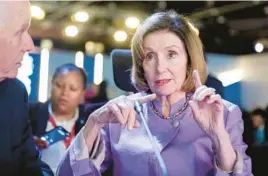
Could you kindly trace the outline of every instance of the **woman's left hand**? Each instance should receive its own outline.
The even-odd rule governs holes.
[[[195,85],[195,90],[192,101],[191,99],[189,103],[189,104],[192,109],[194,118],[202,129],[205,131],[210,138],[214,139],[224,132],[227,130],[225,130],[224,121],[224,117],[223,108],[224,110],[223,102],[220,95],[219,94],[215,94],[215,89],[202,85],[198,72],[194,69],[193,76],[193,77]]]

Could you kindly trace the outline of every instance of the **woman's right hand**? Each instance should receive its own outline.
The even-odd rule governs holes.
[[[95,119],[93,121],[98,125],[102,127],[106,124],[109,123],[120,123],[122,127],[123,126],[127,125],[128,129],[131,130],[131,129],[139,127],[140,125],[139,121],[136,120],[136,113],[134,107],[134,105],[135,101],[139,101],[141,103],[145,103],[153,100],[156,98],[156,94],[143,95],[139,93],[131,95],[127,96],[120,96],[111,100],[102,107],[95,111],[90,115],[89,119],[91,118]]]
[[[44,149],[48,148],[48,145],[46,141],[39,138],[40,137],[34,136],[33,137],[34,141],[36,145],[39,149]]]

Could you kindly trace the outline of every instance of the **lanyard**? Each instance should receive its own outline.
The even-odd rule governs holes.
[[[68,148],[72,140],[75,136],[75,124],[74,124],[71,131],[69,136],[65,138],[64,143],[66,148]],[[55,121],[50,115],[48,120],[55,129],[57,126]]]

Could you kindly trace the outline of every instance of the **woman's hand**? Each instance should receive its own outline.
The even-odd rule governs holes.
[[[140,124],[138,120],[136,120],[136,113],[134,109],[134,104],[137,100],[141,103],[145,103],[153,100],[157,97],[156,96],[155,94],[146,95],[144,96],[140,93],[139,93],[127,96],[121,96],[111,100],[103,106],[100,108],[94,111],[89,117],[87,121],[83,130],[83,133],[86,144],[89,151],[91,151],[92,148],[101,128],[106,124],[109,123],[120,123],[122,127],[123,126],[127,125],[128,129],[130,130],[134,128],[136,128],[140,126]]]
[[[40,149],[44,149],[48,148],[48,145],[46,141],[39,138],[40,137],[34,136],[33,137],[34,141],[38,148]]]
[[[219,94],[215,94],[215,89],[206,87],[207,86],[202,85],[198,72],[195,70],[193,74],[195,85],[196,90],[193,96],[193,99],[189,103],[193,111],[194,117],[199,125],[207,134],[210,138],[216,154],[215,156],[217,165],[223,170],[228,172],[232,172],[234,168],[235,162],[237,157],[231,142],[229,134],[225,128],[224,121],[224,107],[223,102]]]
[[[195,87],[196,89],[193,96],[193,100],[190,101],[189,104],[192,109],[194,116],[194,117],[199,125],[207,134],[207,135],[213,139],[216,136],[220,136],[220,134],[225,133],[224,118],[224,111],[223,113],[224,108],[222,100],[220,95],[219,94],[215,94],[215,89],[202,85],[198,72],[195,70],[193,73],[193,78],[195,83]]]
[[[90,115],[89,119],[93,118],[95,123],[102,127],[103,126],[108,123],[119,123],[123,126],[127,125],[128,129],[130,130],[134,128],[136,128],[140,126],[139,121],[136,120],[136,113],[134,109],[134,105],[135,101],[139,101],[141,103],[145,103],[153,100],[157,97],[156,96],[155,94],[145,95],[145,96],[140,94],[142,93],[139,93],[128,96],[121,96],[111,100],[106,104],[102,107],[95,111]]]

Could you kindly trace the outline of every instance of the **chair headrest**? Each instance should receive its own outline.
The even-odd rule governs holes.
[[[131,83],[131,76],[132,58],[131,51],[127,49],[114,49],[111,54],[113,69],[114,82],[119,89],[129,92],[137,92],[137,91]]]

